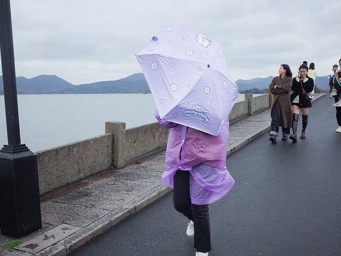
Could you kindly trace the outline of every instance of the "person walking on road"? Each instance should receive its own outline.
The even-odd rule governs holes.
[[[282,128],[282,140],[286,141],[290,133],[290,129],[292,124],[292,113],[290,97],[289,93],[290,93],[292,85],[292,73],[289,66],[286,64],[282,64],[279,69],[279,76],[274,77],[269,87],[271,93],[273,98],[272,102],[271,113],[271,130],[269,134],[269,139],[272,143],[276,143],[276,139],[278,135],[280,125]]]
[[[333,79],[334,90],[332,94],[331,95],[339,100],[332,105],[336,107],[341,107],[341,58],[339,61],[340,68],[335,72]]]
[[[339,100],[334,104],[332,105],[336,107],[341,107],[341,70],[339,70],[335,72],[334,79],[334,88],[336,92],[334,96]]]
[[[336,72],[336,68],[335,71],[333,79],[333,84],[335,93],[332,95],[334,98],[335,102],[334,106],[335,105],[339,102],[339,93],[335,92],[338,91],[336,90],[341,88],[341,86],[339,86],[341,83],[341,73],[338,77],[338,72],[341,72],[341,58],[339,61],[339,67],[340,67]],[[335,130],[337,133],[341,133],[341,107],[336,106],[336,119],[338,126],[339,127]],[[334,64],[333,69],[335,66]],[[337,69],[337,64],[336,67]]]
[[[336,107],[336,119],[338,126],[339,127],[335,130],[337,133],[341,133],[341,109],[340,107]],[[337,97],[334,97],[335,100],[335,104],[339,99]]]
[[[330,89],[329,91],[330,95],[330,97],[332,97],[336,95],[336,91],[334,89],[334,76],[338,68],[338,65],[336,64],[334,64],[331,71],[328,76],[329,85]]]
[[[308,70],[308,65],[302,64],[299,68],[299,74],[293,79],[292,84],[292,89],[293,93],[291,95],[292,108],[293,112],[292,127],[292,133],[289,137],[293,142],[297,142],[297,133],[299,117],[300,112],[302,112],[302,130],[300,138],[302,139],[306,139],[306,130],[308,122],[308,118],[309,110],[312,106],[311,101],[311,97],[310,93],[314,90],[314,83],[313,79],[307,76]]]
[[[210,222],[209,219],[209,204],[218,201],[228,193],[232,188],[235,181],[226,168],[226,154],[229,131],[229,124],[227,119],[225,122],[222,131],[216,136],[211,135],[182,125],[162,120],[157,112],[156,117],[160,124],[165,127],[170,129],[166,152],[166,169],[162,176],[163,182],[167,185],[174,188],[174,196],[173,198],[174,208],[188,218],[189,222],[186,231],[187,236],[194,236],[194,247],[197,249],[196,256],[207,256],[211,248]]]

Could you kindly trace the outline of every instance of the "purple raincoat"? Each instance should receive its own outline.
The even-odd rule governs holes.
[[[210,204],[217,201],[226,195],[232,188],[235,182],[233,178],[228,171],[226,167],[226,154],[229,131],[229,123],[226,121],[221,132],[216,137],[203,132],[181,125],[161,120],[158,114],[155,115],[161,125],[167,128],[171,128],[168,140],[166,154],[166,170],[162,176],[162,181],[170,187],[174,187],[174,176],[177,170],[190,171],[190,185],[191,203],[198,205]]]

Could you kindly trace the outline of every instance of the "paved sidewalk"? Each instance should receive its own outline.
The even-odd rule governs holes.
[[[43,197],[41,206],[43,225],[42,229],[18,240],[23,243],[13,249],[5,249],[4,246],[18,239],[1,235],[0,236],[0,255],[14,256],[19,255],[25,256],[38,255],[42,256],[65,255],[72,251],[121,221],[142,209],[172,190],[161,183],[160,177],[164,169],[164,160],[165,156],[164,152],[119,169],[106,171],[83,180],[53,192]],[[269,130],[270,120],[270,109],[247,117],[231,123],[228,151],[228,155],[239,149]],[[315,101],[326,94],[315,94]]]

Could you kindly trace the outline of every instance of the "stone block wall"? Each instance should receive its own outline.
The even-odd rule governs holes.
[[[100,136],[54,148],[37,152],[40,187],[40,193],[44,194],[57,188],[62,187],[70,183],[83,179],[92,175],[111,168],[122,168],[127,164],[154,153],[165,149],[168,137],[168,130],[162,127],[157,123],[137,127],[130,129],[126,129],[125,123],[119,122],[107,122],[105,125],[105,135]],[[256,97],[252,97],[252,94],[246,94],[246,100],[235,104],[229,116],[230,123],[250,114],[269,108],[269,94]]]

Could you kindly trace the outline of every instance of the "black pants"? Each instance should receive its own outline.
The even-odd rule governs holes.
[[[173,199],[174,207],[177,211],[181,213],[194,222],[194,247],[200,252],[209,252],[211,249],[210,233],[209,212],[209,205],[196,205],[191,203],[189,183],[190,173],[187,171],[182,171],[178,170],[175,175],[174,180],[174,195]]]
[[[341,126],[341,109],[340,107],[336,107],[336,118],[338,126]],[[335,102],[339,101],[338,100],[338,97],[333,96],[335,97],[334,98]]]
[[[279,132],[280,117],[280,113],[277,107],[275,106],[274,106],[271,111],[271,129],[270,134],[277,135]],[[283,128],[282,126],[282,133],[288,135],[290,132],[290,127],[287,128]]]
[[[328,86],[330,86],[329,94],[330,93],[332,93],[333,87],[334,89],[333,84],[332,84]]]
[[[341,127],[341,108],[340,107],[336,107],[336,119],[339,127],[340,125]]]

